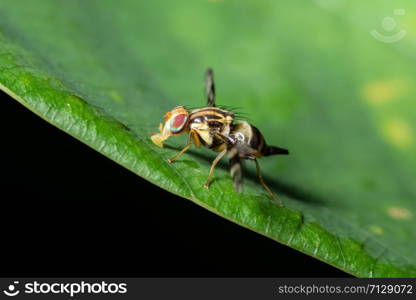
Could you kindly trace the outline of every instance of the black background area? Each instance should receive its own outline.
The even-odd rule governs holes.
[[[336,277],[349,276],[342,271],[223,219],[185,199],[173,195],[153,185],[115,163],[63,132],[49,124],[3,93],[1,93],[0,109],[1,115],[1,140],[0,223],[2,251],[0,258],[0,276],[11,276],[188,276]]]

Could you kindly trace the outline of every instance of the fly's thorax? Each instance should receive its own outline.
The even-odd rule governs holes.
[[[190,117],[192,121],[193,118],[198,118],[202,121],[211,120],[215,120],[221,122],[227,123],[231,123],[234,119],[234,113],[221,109],[217,107],[206,107],[202,108],[191,111]]]
[[[228,111],[215,107],[206,107],[191,111],[189,125],[190,129],[196,132],[200,138],[203,145],[207,147],[212,149],[218,147],[223,141],[218,139],[215,133],[219,133],[223,135],[228,136],[230,132],[231,125],[234,119],[234,114]]]
[[[193,110],[190,115],[190,127],[196,129],[217,131],[224,134],[229,134],[230,130],[229,128],[234,120],[234,114],[228,111],[215,107],[207,107],[199,109]]]
[[[209,126],[207,122],[200,118],[196,118],[192,119],[192,117],[189,122],[189,128],[192,130],[200,130],[209,131]]]

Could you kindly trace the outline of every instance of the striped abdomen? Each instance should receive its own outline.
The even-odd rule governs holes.
[[[288,154],[288,150],[273,146],[269,146],[267,145],[263,136],[257,128],[244,121],[232,126],[230,137],[235,143],[229,146],[228,155],[230,166],[230,172],[233,179],[233,184],[238,193],[241,190],[243,170],[242,159],[255,159],[259,157],[280,154]]]
[[[278,154],[288,154],[288,150],[273,146],[268,146],[263,136],[257,128],[247,122],[243,121],[236,124],[232,127],[231,135],[241,146],[246,147],[247,157],[245,158],[250,158],[249,156],[253,156],[257,157],[273,155]],[[240,157],[242,157],[240,152]]]

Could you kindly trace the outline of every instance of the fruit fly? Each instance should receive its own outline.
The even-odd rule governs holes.
[[[206,73],[206,83],[205,92],[207,100],[207,106],[189,111],[185,106],[179,106],[164,115],[164,122],[159,125],[159,133],[151,135],[151,139],[157,146],[162,147],[165,140],[172,136],[188,133],[188,138],[185,147],[173,157],[167,160],[170,163],[174,162],[194,144],[197,147],[204,146],[214,151],[219,153],[212,163],[208,177],[204,186],[208,189],[210,184],[215,168],[221,159],[227,154],[230,164],[230,171],[234,187],[238,193],[241,191],[243,175],[242,164],[242,160],[251,160],[255,162],[257,175],[261,184],[273,200],[277,201],[274,195],[263,179],[257,158],[273,155],[282,154],[289,154],[288,150],[274,146],[268,146],[263,136],[257,128],[245,121],[237,121],[234,113],[216,106],[214,78],[212,69],[208,69]],[[281,206],[281,201],[277,203]]]

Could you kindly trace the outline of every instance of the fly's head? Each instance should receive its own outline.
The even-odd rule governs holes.
[[[154,144],[160,147],[164,147],[163,146],[164,141],[168,139],[172,135],[178,135],[183,133],[189,131],[188,125],[189,117],[189,113],[184,106],[178,106],[169,112],[165,114],[164,118],[164,122],[159,125],[159,130],[160,132],[151,136],[151,139]]]

